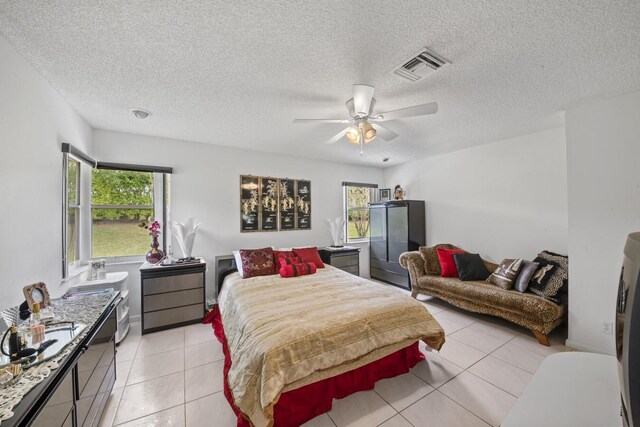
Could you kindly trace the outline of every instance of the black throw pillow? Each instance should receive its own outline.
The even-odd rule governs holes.
[[[455,254],[453,256],[460,280],[465,281],[486,280],[490,274],[479,254],[467,253]]]
[[[563,274],[557,263],[537,257],[533,260],[539,264],[538,268],[532,277],[529,285],[528,290],[538,295],[547,299],[553,300],[563,284]]]

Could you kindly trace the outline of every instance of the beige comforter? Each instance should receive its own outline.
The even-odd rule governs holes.
[[[236,405],[256,427],[271,426],[273,422],[273,407],[283,392],[351,370],[392,353],[420,339],[435,349],[440,349],[444,341],[444,330],[421,303],[395,289],[344,272],[328,265],[313,275],[284,279],[276,275],[242,279],[237,272],[226,278],[219,299],[221,314],[232,362],[228,377],[229,385]]]

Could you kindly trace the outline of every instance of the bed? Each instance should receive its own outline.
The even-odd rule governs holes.
[[[440,349],[444,342],[444,330],[420,302],[394,289],[350,274],[328,265],[312,275],[283,279],[277,275],[261,276],[243,280],[236,271],[225,278],[218,297],[218,305],[205,320],[212,323],[216,335],[223,345],[225,356],[225,394],[238,418],[238,426],[296,426],[330,409],[333,398],[340,398],[357,391],[373,388],[375,381],[404,373],[425,357],[418,351],[418,341],[422,340],[431,348]]]

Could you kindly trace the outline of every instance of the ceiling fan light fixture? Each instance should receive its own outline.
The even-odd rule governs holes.
[[[353,144],[358,144],[360,139],[360,130],[358,127],[354,126],[350,126],[347,130],[346,135],[347,141]]]
[[[363,134],[365,143],[369,143],[375,139],[377,133],[375,128],[370,124],[368,122],[364,122],[361,126],[362,134]]]

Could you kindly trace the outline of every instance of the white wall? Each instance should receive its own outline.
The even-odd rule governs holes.
[[[98,160],[125,163],[149,164],[174,167],[174,173],[171,178],[171,216],[173,220],[183,221],[194,215],[202,224],[197,235],[193,253],[206,259],[209,264],[207,280],[207,295],[214,295],[214,256],[226,255],[239,248],[253,248],[269,246],[284,247],[307,245],[325,246],[331,243],[326,219],[342,216],[342,181],[350,181],[383,184],[383,169],[326,162],[212,145],[101,130],[95,130],[93,135],[94,155]],[[239,179],[243,174],[310,179],[312,187],[312,229],[307,231],[241,233],[239,213],[240,206]],[[110,270],[127,270],[130,274],[129,284],[132,291],[131,314],[139,314],[139,264],[126,266],[111,266]],[[362,275],[369,275],[368,245],[362,245],[360,268]]]
[[[614,336],[601,333],[603,321],[613,322],[616,297],[624,244],[628,233],[640,230],[640,92],[633,93],[579,107],[566,111],[566,126],[567,138],[570,275],[569,324],[569,337],[568,344],[576,348],[614,354]]]
[[[404,187],[409,199],[425,200],[427,209],[427,244],[452,243],[496,262],[509,257],[534,258],[538,252],[546,249],[563,254],[567,253],[567,194],[565,132],[564,128],[556,128],[419,160],[390,168],[385,170],[385,184],[392,189],[397,183]]]
[[[3,154],[0,158],[0,242],[0,306],[6,307],[23,302],[22,286],[40,281],[45,282],[52,294],[59,295],[65,290],[61,285],[62,236],[61,232],[62,204],[62,156],[60,148],[61,142],[68,142],[88,153],[91,149],[91,129],[87,124],[25,59],[17,53],[4,37],[0,36],[0,142]]]

